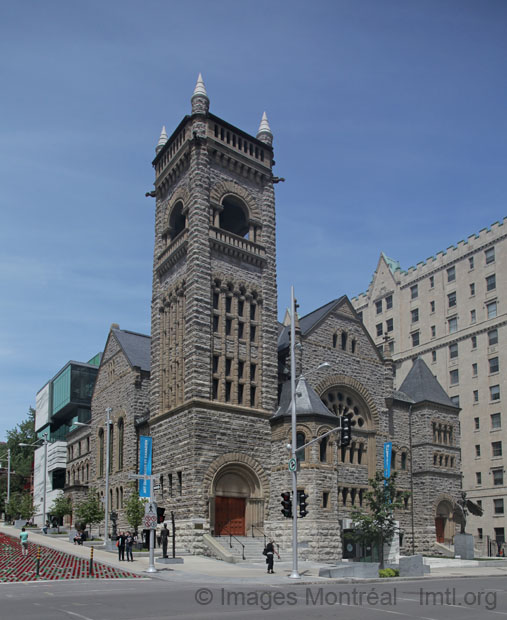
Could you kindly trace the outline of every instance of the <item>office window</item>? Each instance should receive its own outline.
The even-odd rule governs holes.
[[[392,332],[394,328],[393,323],[393,319],[391,318],[386,321],[386,326],[387,332]]]
[[[470,283],[470,296],[474,296],[475,294],[475,283]]]
[[[480,445],[475,445],[475,455],[477,458],[481,456],[481,452]]]
[[[383,332],[383,327],[382,323],[380,323],[376,325],[376,331],[377,337],[382,336]]]
[[[448,308],[455,307],[457,303],[457,299],[456,292],[451,292],[453,293],[448,294]]]
[[[494,514],[504,514],[504,502],[503,498],[501,499],[494,499]]]
[[[479,417],[475,417],[474,420],[474,428],[475,430],[479,430],[480,428],[480,419]]]
[[[479,394],[478,390],[474,390],[473,393],[473,402],[475,403],[479,401]]]
[[[471,310],[470,315],[470,319],[472,324],[476,322],[476,310]]]
[[[435,311],[435,301],[430,301],[430,313],[434,313]]]
[[[411,335],[412,342],[412,346],[418,346],[420,342],[419,333],[419,331],[415,332],[414,331]]]
[[[497,357],[493,357],[488,360],[489,362],[489,372],[491,373],[495,373],[499,372],[499,358]]]
[[[472,374],[475,378],[477,376],[478,372],[478,367],[477,363],[473,363],[472,366]]]
[[[411,297],[411,299],[416,299],[418,296],[418,286],[417,284],[410,287]]]
[[[487,277],[486,278],[486,290],[489,291],[496,289],[496,275],[494,274]]]
[[[458,344],[456,343],[452,343],[454,344],[449,345],[449,357],[452,359],[458,357]]]
[[[493,402],[495,400],[500,400],[500,387],[499,385],[495,385],[490,387],[490,398]]]
[[[376,314],[378,314],[382,313],[382,301],[380,300],[375,302],[376,310]]]
[[[431,337],[434,338],[436,337],[436,326],[431,326]]]
[[[477,338],[476,336],[472,336],[471,338],[471,342],[472,348],[473,349],[477,348]]]
[[[450,385],[454,385],[458,383],[459,383],[459,373],[458,369],[453,369],[455,370],[451,370],[449,374],[450,380]]]
[[[433,288],[434,286],[434,276],[430,276],[430,288]]]
[[[482,476],[481,472],[476,472],[476,483],[477,485],[481,485],[482,483]]]
[[[453,395],[455,396],[451,396],[450,399],[453,405],[454,405],[457,407],[461,406],[460,405],[460,402],[459,395]]]
[[[456,271],[455,266],[454,266],[447,269],[447,282],[451,282],[455,281],[456,277]]]
[[[490,264],[494,262],[495,260],[495,250],[494,248],[490,248],[485,251],[485,260],[486,264]]]
[[[386,310],[388,310],[392,308],[393,304],[393,299],[392,295],[390,295],[385,298],[386,308]]]
[[[419,310],[417,309],[413,309],[415,310],[411,310],[411,323],[418,322],[419,318]]]
[[[477,498],[476,502],[478,506],[482,509],[482,500],[478,499]]]
[[[472,256],[468,258],[469,262],[469,269],[473,269],[474,267],[474,257]]]
[[[458,322],[457,317],[456,317],[449,319],[448,323],[449,329],[449,333],[454,333],[457,331],[458,327]]]
[[[436,362],[437,360],[437,354],[436,350],[433,350],[432,353],[432,362]]]
[[[478,537],[481,541],[483,538],[483,528],[479,528],[477,529],[478,535]]]
[[[493,480],[493,482],[494,486],[502,486],[504,482],[503,472],[503,468],[501,469],[496,469],[492,470]]]
[[[498,331],[499,330],[495,329],[494,330],[490,330],[488,333],[488,345],[491,346],[496,345],[498,342]]]
[[[497,301],[486,304],[487,313],[487,317],[488,319],[495,318],[497,315]]]
[[[491,445],[492,449],[492,456],[494,457],[498,457],[502,456],[502,442],[500,441],[495,441],[494,443],[493,441]]]
[[[501,413],[493,413],[495,414],[491,414],[490,419],[491,417],[491,427],[492,429],[496,429],[501,428]]]

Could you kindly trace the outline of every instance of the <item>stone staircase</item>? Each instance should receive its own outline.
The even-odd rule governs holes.
[[[254,562],[265,563],[265,557],[262,553],[264,546],[264,540],[263,536],[255,537],[239,536],[230,540],[229,536],[216,537],[216,541],[220,543],[229,553],[233,554],[237,562],[243,562],[241,542],[244,546],[245,562]],[[292,553],[291,549],[285,549],[279,548],[280,560],[275,556],[275,561],[284,561],[289,562],[292,558]],[[232,543],[232,549],[230,546]]]

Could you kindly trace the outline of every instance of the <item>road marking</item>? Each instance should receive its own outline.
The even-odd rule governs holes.
[[[70,615],[73,616],[80,618],[83,620],[92,620],[92,619],[83,615],[79,614],[78,613],[62,609],[58,610],[61,611]]]

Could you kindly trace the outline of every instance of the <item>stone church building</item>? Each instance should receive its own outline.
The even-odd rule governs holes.
[[[175,515],[180,546],[196,553],[206,552],[206,535],[274,536],[285,550],[291,547],[291,520],[282,517],[280,493],[291,489],[287,445],[291,441],[289,328],[277,321],[275,185],[280,180],[273,175],[273,136],[265,114],[255,138],[212,114],[203,81],[200,76],[191,100],[191,115],[185,116],[169,138],[163,129],[154,158],[156,203],[150,362],[136,368],[134,353],[122,347],[123,331],[113,328],[100,370],[93,407],[92,449],[97,452],[96,486],[103,491],[103,409],[112,406],[114,425],[123,424],[124,444],[134,446],[139,434],[151,434],[153,441],[153,472],[160,478],[155,495],[158,506]],[[454,406],[422,360],[417,359],[399,390],[393,390],[393,361],[379,352],[348,299],[343,296],[299,319],[297,333],[297,423],[299,446],[338,426],[338,416],[347,413],[353,415],[352,443],[340,448],[337,433],[309,446],[301,456],[297,488],[309,495],[309,514],[299,521],[301,557],[323,560],[342,557],[342,532],[351,528],[350,511],[363,505],[369,479],[383,466],[383,442],[393,442],[393,468],[398,471],[399,490],[412,491],[412,498],[398,514],[404,550],[433,551],[438,529],[451,538],[454,532],[453,509],[460,490],[459,408]],[[121,462],[117,486],[128,470],[135,472],[137,462],[132,450]],[[323,361],[330,364],[326,369],[315,370]],[[112,455],[116,468],[120,457]],[[119,503],[120,524],[124,517]]]

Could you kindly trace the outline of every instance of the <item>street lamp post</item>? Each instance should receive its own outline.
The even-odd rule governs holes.
[[[296,459],[297,437],[296,406],[296,376],[295,353],[295,303],[294,288],[292,285],[291,290],[291,310],[290,314],[291,318],[290,331],[291,384],[291,414],[292,440],[291,453],[292,459]],[[298,542],[297,533],[297,467],[294,467],[292,473],[293,514],[292,529],[292,571],[289,576],[291,579],[299,579],[300,575],[298,571],[298,553],[297,546]]]
[[[46,505],[47,483],[47,454],[48,436],[47,432],[43,434],[44,457],[43,486],[43,511],[42,520],[43,522],[42,527],[44,527],[46,522]],[[19,443],[18,445],[22,447],[40,447],[38,441],[31,444]]]
[[[104,503],[105,515],[104,547],[109,548],[109,536],[108,532],[109,522],[109,478],[110,456],[110,422],[111,424],[110,415],[112,410],[109,406],[106,410],[106,460],[105,483],[105,499]]]
[[[6,504],[8,505],[10,501],[10,490],[11,468],[11,451],[9,447],[7,450],[7,491]],[[3,454],[1,458],[2,458],[6,457]]]

